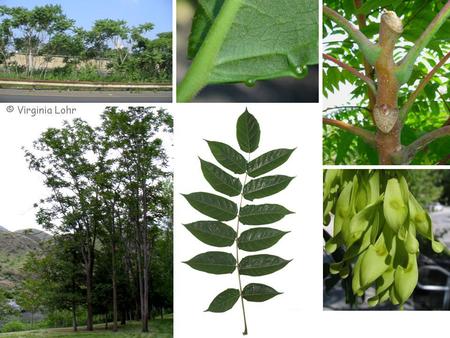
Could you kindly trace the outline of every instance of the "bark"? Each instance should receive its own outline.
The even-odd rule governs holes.
[[[111,257],[112,279],[113,301],[113,329],[112,327],[113,332],[117,332],[118,328],[118,316],[117,293],[117,288],[116,265],[116,245],[115,232],[114,205],[113,207],[112,213],[111,228],[111,251],[112,249]]]
[[[143,213],[142,237],[143,269],[143,312],[142,316],[143,332],[148,332],[149,308],[149,256],[149,250],[147,224],[147,194],[144,180],[142,189],[143,191],[142,197]]]
[[[75,302],[72,302],[72,321],[73,331],[76,332],[78,331],[78,326],[76,310],[77,306],[76,306]]]
[[[93,299],[92,295],[93,285],[93,272],[94,258],[93,249],[89,246],[87,255],[86,270],[86,291],[87,313],[87,331],[93,331]]]
[[[375,64],[375,70],[378,82],[375,107],[373,113],[377,128],[376,137],[376,141],[380,164],[392,164],[391,154],[401,150],[400,136],[401,132],[401,124],[399,120],[398,98],[399,84],[396,75],[396,66],[393,55],[395,45],[399,38],[403,30],[401,21],[394,12],[385,12],[381,17],[379,40],[380,54]]]

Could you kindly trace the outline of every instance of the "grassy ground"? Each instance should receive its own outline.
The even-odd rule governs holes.
[[[95,325],[95,330],[91,332],[84,331],[81,327],[78,333],[73,332],[71,328],[66,328],[48,329],[0,334],[0,337],[29,338],[45,337],[63,338],[84,337],[107,338],[173,338],[173,319],[165,319],[163,320],[154,320],[149,323],[150,333],[141,333],[140,328],[140,322],[128,322],[126,326],[119,327],[119,332],[114,333],[109,329],[105,331],[104,324]]]

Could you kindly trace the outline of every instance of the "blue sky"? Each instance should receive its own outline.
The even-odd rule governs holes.
[[[58,1],[46,0],[1,0],[1,5],[12,6],[19,6],[31,8],[48,4],[57,4],[61,5],[66,15],[75,20],[77,25],[86,29],[90,28],[95,20],[109,18],[126,20],[130,26],[135,26],[147,22],[151,22],[155,25],[154,29],[148,36],[155,37],[157,33],[172,31],[172,0],[62,0]]]

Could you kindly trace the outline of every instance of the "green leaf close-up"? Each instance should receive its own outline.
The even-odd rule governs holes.
[[[185,262],[187,264],[194,269],[212,274],[228,274],[233,272],[236,268],[236,261],[235,257],[231,254],[217,251],[212,251],[210,252],[202,253]]]
[[[271,248],[289,232],[267,227],[241,229],[248,225],[261,225],[274,223],[293,213],[283,206],[276,204],[251,205],[244,202],[273,195],[287,188],[293,177],[283,175],[259,176],[279,167],[288,160],[294,149],[277,149],[264,153],[252,161],[250,157],[259,147],[262,133],[257,119],[246,110],[237,119],[235,136],[240,149],[247,153],[251,166],[240,152],[228,144],[215,141],[206,141],[214,158],[223,167],[243,177],[236,177],[231,175],[215,164],[200,159],[203,176],[213,189],[228,196],[228,198],[205,192],[199,192],[183,195],[192,207],[213,219],[185,224],[186,229],[201,242],[211,246],[224,248],[234,246],[235,253],[216,251],[199,254],[185,263],[194,269],[213,274],[225,274],[237,272],[238,284],[239,288],[229,288],[217,295],[210,304],[207,311],[218,313],[230,310],[240,298],[244,322],[244,336],[249,332],[245,312],[245,301],[254,302],[264,302],[282,293],[265,284],[251,283],[242,288],[241,275],[254,276],[268,275],[284,268],[290,261],[271,254],[250,255],[240,259],[241,251],[255,252]],[[237,217],[236,229],[222,222],[233,220]],[[237,204],[229,198],[236,197]]]
[[[319,17],[318,8],[318,1],[302,0],[286,0],[282,1],[262,0],[199,0],[193,20],[188,46],[188,57],[193,60],[190,68],[178,88],[178,101],[190,101],[206,84],[237,83],[245,83],[252,85],[255,81],[286,77],[303,78],[308,73],[307,66],[318,64],[318,21]]]

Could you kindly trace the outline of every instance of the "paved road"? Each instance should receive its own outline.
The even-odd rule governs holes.
[[[47,90],[29,90],[7,89],[0,89],[0,102],[13,103],[19,102],[22,103],[38,103],[42,102],[59,103],[64,103],[68,102],[73,103],[148,103],[158,102],[159,103],[172,101],[172,91],[142,91],[133,93],[124,91],[96,91],[92,92],[88,91],[69,91]]]

